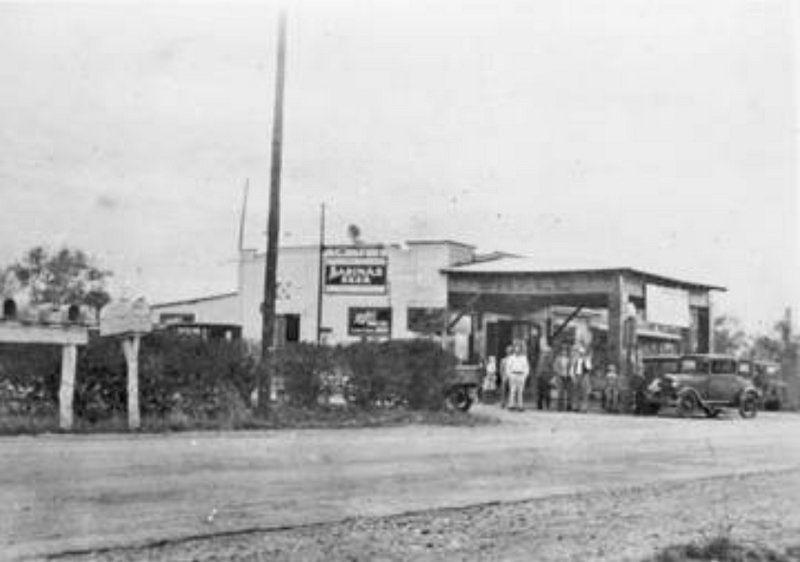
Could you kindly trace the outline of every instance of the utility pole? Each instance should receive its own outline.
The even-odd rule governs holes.
[[[325,213],[326,209],[324,203],[321,204],[319,243],[319,279],[317,299],[317,345],[321,344],[322,334],[323,304],[323,298],[325,279],[324,252],[325,250]]]
[[[242,209],[241,211],[239,228],[238,239],[238,250],[239,254],[238,259],[241,259],[241,254],[244,249],[244,241],[246,217],[249,188],[249,178],[246,178],[243,195]]]
[[[262,306],[262,367],[259,371],[258,390],[258,415],[265,416],[270,409],[272,375],[269,359],[274,337],[276,314],[277,265],[280,222],[280,188],[282,156],[283,108],[286,42],[286,14],[282,10],[279,15],[275,95],[271,153],[270,197],[267,229],[267,248],[265,268],[264,299]]]

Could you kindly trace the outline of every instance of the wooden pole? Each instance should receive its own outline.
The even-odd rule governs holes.
[[[278,42],[271,159],[270,202],[267,229],[267,248],[265,268],[264,297],[262,308],[262,360],[263,368],[259,370],[258,393],[258,413],[263,416],[268,415],[271,396],[271,374],[268,361],[274,337],[277,279],[278,244],[280,224],[280,197],[282,153],[283,107],[285,64],[286,13],[282,11],[279,16],[278,25]]]
[[[238,252],[240,256],[244,248],[244,241],[246,217],[249,188],[249,178],[247,178],[245,183],[243,197],[242,208],[240,218],[238,238]]]
[[[321,204],[320,226],[319,239],[319,279],[317,297],[317,345],[321,344],[322,334],[323,308],[323,299],[325,279],[324,250],[325,252],[325,203]]]
[[[74,388],[77,358],[77,346],[73,344],[64,344],[62,348],[61,375],[59,398],[60,427],[63,431],[72,429],[73,423],[73,408]]]
[[[123,352],[125,356],[127,367],[127,387],[128,425],[130,430],[135,430],[140,428],[139,387],[138,360],[141,336],[137,334],[132,336],[126,336],[122,341]]]

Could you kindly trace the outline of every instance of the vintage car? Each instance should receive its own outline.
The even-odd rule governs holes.
[[[464,411],[468,411],[477,398],[477,394],[484,375],[484,367],[481,365],[458,365],[455,370],[455,377],[451,384],[446,391],[445,400],[448,408]]]
[[[702,354],[681,355],[677,372],[663,374],[649,385],[646,392],[647,402],[653,407],[676,406],[678,415],[685,417],[691,416],[700,411],[711,417],[718,415],[723,408],[736,407],[743,418],[755,417],[758,409],[761,393],[750,378],[740,368],[739,362],[736,358],[724,355]]]
[[[670,355],[661,355],[647,356],[642,359],[643,373],[643,378],[641,390],[637,390],[636,400],[635,413],[647,415],[653,415],[657,414],[661,406],[660,400],[648,400],[647,393],[647,388],[656,380],[667,374],[675,374],[679,372],[680,362],[680,355],[668,354]]]
[[[642,360],[645,381],[649,385],[653,380],[657,379],[666,374],[675,373],[679,373],[680,359],[680,355],[656,355],[644,357]]]
[[[763,361],[755,361],[753,364],[753,381],[762,394],[761,407],[766,410],[778,411],[788,402],[788,390],[786,382],[782,379],[781,369],[779,364],[773,362]]]

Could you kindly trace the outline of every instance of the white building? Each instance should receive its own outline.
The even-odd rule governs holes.
[[[327,246],[321,256],[319,246],[289,246],[280,248],[278,260],[278,282],[276,309],[278,316],[276,342],[299,341],[342,343],[368,338],[406,338],[430,335],[443,330],[447,297],[447,280],[441,269],[476,260],[475,247],[450,240],[407,241],[404,245],[365,245]],[[242,338],[260,340],[262,326],[261,305],[263,298],[266,255],[252,250],[246,250],[240,253],[237,291],[233,293],[153,305],[154,321],[160,324],[240,326]],[[465,318],[453,327],[457,351],[464,355],[469,321]]]

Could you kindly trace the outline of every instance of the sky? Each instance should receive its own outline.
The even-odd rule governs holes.
[[[789,305],[800,306],[798,259],[798,62],[800,9],[790,0],[452,0],[412,1],[337,0],[289,4],[281,243],[317,243],[320,204],[327,205],[327,240],[344,242],[348,224],[357,224],[368,242],[395,242],[424,238],[449,238],[475,244],[481,251],[504,250],[537,258],[610,262],[728,287],[715,298],[718,312],[739,317],[750,330],[767,331]],[[248,247],[265,249],[278,6],[267,3],[61,3],[0,3],[0,264],[11,263],[33,245],[80,247],[114,272],[113,292],[146,296],[152,303],[235,290],[238,224],[245,181],[250,183],[245,242]]]

